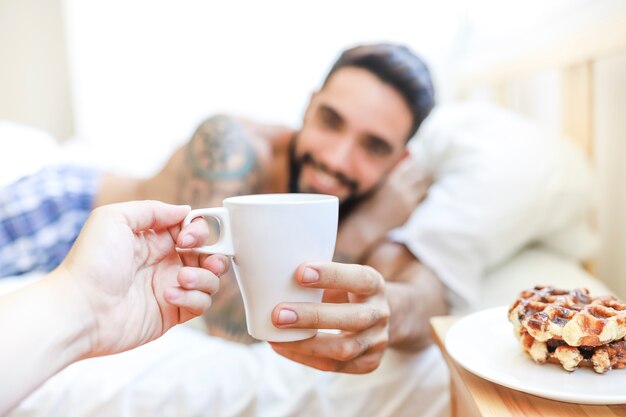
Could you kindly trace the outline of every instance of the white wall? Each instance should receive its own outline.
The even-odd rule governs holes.
[[[309,97],[341,49],[356,42],[379,41],[398,41],[406,43],[431,63],[438,75],[456,38],[460,12],[456,0],[446,0],[441,2],[392,0],[385,2],[362,0],[299,2],[283,0],[248,0],[218,1],[188,0],[176,2],[138,0],[113,0],[109,1],[65,0],[64,5],[68,37],[77,136],[88,140],[99,149],[100,159],[109,149],[116,153],[115,164],[121,170],[133,173],[147,173],[157,168],[174,146],[187,138],[200,120],[217,112],[230,112],[268,121],[297,125]],[[445,86],[440,86],[441,94],[445,95]]]
[[[72,134],[73,124],[70,99],[63,23],[61,9],[61,0],[0,0],[0,119],[8,119],[45,130],[60,138],[64,138]]]

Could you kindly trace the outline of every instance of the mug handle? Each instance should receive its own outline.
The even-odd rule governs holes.
[[[195,248],[193,250],[201,253],[210,254],[220,254],[230,256],[234,256],[234,252],[231,233],[230,221],[228,211],[223,207],[217,207],[213,208],[209,208],[192,210],[185,218],[183,222],[183,226],[189,225],[195,218],[207,216],[213,217],[218,220],[220,227],[220,232],[217,242],[212,245],[208,245]]]

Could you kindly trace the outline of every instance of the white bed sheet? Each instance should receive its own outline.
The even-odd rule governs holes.
[[[11,416],[273,416],[446,416],[448,411],[447,374],[444,363],[435,347],[429,348],[416,355],[390,351],[379,369],[368,375],[344,375],[321,372],[294,363],[277,355],[267,344],[245,346],[210,337],[180,325],[160,339],[132,351],[117,355],[87,360],[74,364],[50,380],[17,407]]]
[[[126,416],[314,416],[325,415],[348,416],[444,416],[449,413],[448,372],[435,346],[414,355],[389,350],[380,368],[371,374],[357,376],[320,372],[291,362],[274,353],[267,344],[245,346],[221,340],[185,326],[178,326],[160,339],[135,350],[114,356],[92,359],[74,364],[50,380],[18,406],[11,416]],[[562,286],[586,286],[595,292],[607,292],[606,287],[583,270],[573,261],[544,249],[538,247],[525,249],[508,262],[493,270],[485,279],[482,307],[506,304],[512,301],[520,290],[536,284],[549,283]],[[0,281],[0,291],[10,285],[14,288],[16,281]]]

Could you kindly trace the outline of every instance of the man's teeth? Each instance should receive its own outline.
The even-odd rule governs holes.
[[[318,171],[317,175],[319,183],[322,185],[326,187],[334,187],[339,185],[339,181],[333,176],[326,173],[322,171]]]

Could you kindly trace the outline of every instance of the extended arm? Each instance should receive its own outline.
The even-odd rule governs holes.
[[[187,252],[178,255],[175,249],[175,242],[180,230],[179,224],[189,211],[189,207],[167,205],[153,200],[107,206],[93,212],[69,254],[60,266],[40,281],[0,297],[0,332],[3,336],[3,349],[0,358],[0,415],[4,415],[18,401],[52,375],[71,363],[84,358],[121,352],[141,345],[159,337],[172,327],[202,313],[211,304],[211,296],[219,287],[218,276],[227,268],[226,258],[219,256],[208,257]]]
[[[348,216],[341,223],[338,233],[334,260],[338,262],[349,263],[361,263],[372,249],[385,239],[389,231],[404,224],[418,204],[426,197],[431,181],[424,173],[411,159],[407,158],[390,174],[386,181],[371,197],[364,201]]]
[[[267,174],[268,141],[258,135],[254,128],[238,119],[223,115],[218,115],[205,120],[195,131],[190,140],[179,148],[156,175],[145,180],[133,179],[110,175],[104,177],[96,200],[96,206],[124,201],[142,199],[151,199],[176,204],[189,204],[194,208],[219,206],[224,198],[234,195],[256,193],[260,192],[263,180]]]
[[[424,265],[402,244],[389,242],[384,242],[374,249],[368,257],[366,263],[379,271],[387,279],[386,292],[391,311],[389,326],[389,342],[390,346],[401,349],[416,350],[430,343],[430,332],[428,324],[429,317],[446,314],[448,307],[445,287],[433,271]]]
[[[67,276],[58,272],[41,281],[0,298],[0,330],[3,335],[3,352],[0,356],[0,367],[2,371],[2,390],[0,394],[0,415],[3,415],[22,398],[49,377],[76,360],[86,357],[89,351],[89,338],[85,336],[93,325],[94,318],[81,309],[80,304],[76,302],[79,296],[75,287],[67,284]]]

